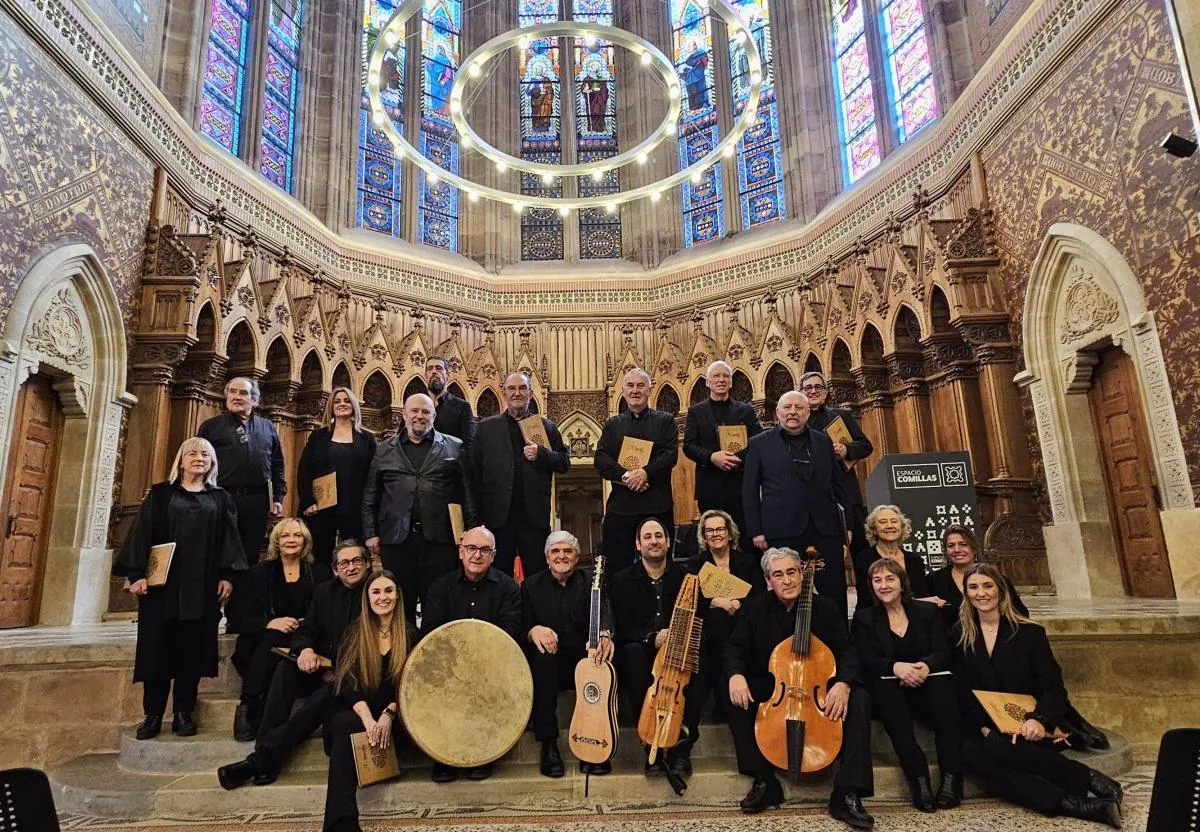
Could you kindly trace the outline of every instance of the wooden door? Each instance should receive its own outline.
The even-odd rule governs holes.
[[[37,373],[22,386],[18,399],[12,436],[12,448],[3,505],[4,536],[0,561],[0,628],[31,626],[36,622],[40,597],[41,579],[48,543],[50,514],[52,510],[57,456],[62,434],[62,413],[50,379]]]
[[[1120,552],[1126,588],[1131,596],[1173,598],[1175,594],[1159,512],[1160,500],[1135,368],[1131,358],[1119,348],[1109,348],[1101,353],[1089,394]]]

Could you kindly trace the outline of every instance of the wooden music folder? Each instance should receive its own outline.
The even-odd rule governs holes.
[[[541,447],[549,448],[549,441],[546,429],[541,417],[535,414],[522,419],[517,422],[523,436],[526,442],[535,444]]]
[[[705,562],[701,568],[698,575],[702,592],[705,598],[727,598],[741,600],[748,595],[751,588],[751,584],[730,573],[725,572],[710,563]]]
[[[628,471],[646,467],[650,460],[654,443],[650,440],[628,437],[623,437],[618,457],[618,462],[620,466]]]
[[[745,449],[748,443],[748,434],[746,425],[722,425],[718,427],[718,432],[720,449],[729,453],[736,454]]]
[[[175,542],[160,544],[151,547],[146,569],[146,580],[149,587],[163,586],[166,582],[176,546]]]
[[[825,432],[831,439],[835,443],[840,443],[847,446],[855,440],[849,431],[843,416],[839,415],[826,426]],[[852,470],[858,460],[842,459],[841,463],[847,471]]]
[[[331,473],[315,478],[312,483],[312,488],[315,504],[318,511],[323,510],[337,506],[338,500],[336,472]]]
[[[350,735],[359,788],[361,788],[398,777],[400,773],[394,742],[390,742],[386,748],[373,747],[369,744],[366,731]]]
[[[462,505],[457,503],[448,503],[447,506],[454,539],[456,544],[461,543],[463,536],[465,532],[465,528]]]
[[[285,647],[272,647],[271,652],[289,660],[294,663],[298,661],[298,656],[293,654]],[[318,666],[323,669],[332,669],[333,664],[330,658],[317,654]]]
[[[1008,734],[1015,734],[1020,732],[1022,725],[1028,718],[1030,713],[1036,710],[1036,699],[1032,695],[980,690],[972,690],[973,694],[980,703],[993,723],[1000,732]],[[1053,739],[1065,739],[1069,736],[1056,727],[1052,732],[1048,731],[1047,736]]]

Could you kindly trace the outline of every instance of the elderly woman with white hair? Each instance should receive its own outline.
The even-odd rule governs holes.
[[[868,569],[876,561],[882,558],[896,563],[905,573],[911,597],[941,606],[944,602],[937,598],[929,588],[924,560],[917,552],[904,550],[903,544],[912,534],[912,525],[910,520],[896,505],[884,504],[873,508],[867,516],[865,523],[865,533],[869,547],[856,553],[853,560],[857,598],[855,612],[870,608],[875,601],[867,574]]]
[[[138,598],[137,639],[133,681],[143,683],[144,720],[135,733],[140,741],[159,734],[168,698],[174,681],[172,732],[179,736],[194,736],[198,730],[193,716],[200,678],[217,676],[217,633],[222,607],[230,598],[234,574],[248,568],[236,524],[236,509],[229,493],[217,486],[217,459],[212,444],[197,436],[184,441],[177,452],[167,480],[152,486],[116,559],[112,574],[127,580],[127,590]],[[150,559],[152,547],[175,544],[163,584],[151,586]]]

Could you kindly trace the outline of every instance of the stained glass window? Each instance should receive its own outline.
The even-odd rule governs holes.
[[[519,104],[521,116],[521,157],[528,160],[554,164],[561,162],[561,74],[559,38],[532,39],[519,53]],[[563,260],[563,220],[554,208],[528,208],[521,216],[521,256],[523,260]],[[523,27],[558,20],[558,0],[518,0],[518,25]],[[558,197],[562,195],[562,179],[544,181],[540,175],[521,172],[521,192],[528,195]]]
[[[773,59],[768,0],[735,0],[734,4],[755,40],[762,62],[762,80],[757,122],[751,126],[738,144],[737,165],[741,226],[745,229],[781,218],[786,212],[782,179],[782,164],[778,112],[774,84]],[[744,36],[730,40],[729,54],[733,117],[740,117],[748,100],[751,81]]]
[[[839,113],[839,128],[843,151],[843,161],[847,182],[852,184],[879,164],[881,157],[880,139],[877,126],[877,113],[874,98],[862,0],[832,0],[832,33],[834,64],[834,84]]]
[[[397,237],[403,233],[402,214],[402,167],[385,133],[374,125],[367,90],[367,64],[383,26],[395,12],[397,0],[366,0],[361,38],[361,80],[357,182],[356,226]],[[383,61],[380,80],[381,99],[387,115],[400,133],[404,132],[404,101],[405,49],[403,39],[398,39]]]
[[[884,47],[887,58],[889,89],[899,143],[903,143],[938,116],[936,95],[931,75],[932,69],[929,54],[922,0],[886,0],[881,15]]]
[[[681,166],[685,167],[709,153],[720,140],[714,101],[713,67],[711,32],[706,3],[701,0],[670,0],[673,58],[682,89],[682,102],[678,143]],[[722,237],[725,232],[721,164],[717,163],[706,170],[699,184],[688,181],[682,185],[682,206],[685,247]]]
[[[424,0],[421,31],[422,79],[421,125],[418,149],[422,154],[442,168],[457,174],[459,169],[459,148],[457,135],[450,117],[450,93],[459,64],[462,0]],[[432,182],[422,170],[418,175],[418,198],[417,231],[419,243],[458,251],[458,190],[443,181]]]
[[[617,99],[614,46],[604,39],[580,39],[575,41],[574,52],[576,146],[581,163],[610,157],[618,153],[618,140],[616,111]],[[580,258],[587,259],[618,258],[622,255],[620,215],[615,210],[611,215],[605,208],[590,208],[580,211]],[[613,25],[613,0],[573,0],[573,20]],[[619,175],[615,169],[605,173],[599,181],[589,176],[578,180],[581,197],[587,197],[615,193],[620,190]]]
[[[297,106],[300,85],[299,64],[299,51],[303,21],[303,0],[271,0],[265,56],[265,70],[260,172],[268,179],[288,192],[292,190],[295,151]]]
[[[245,95],[251,8],[249,0],[212,0],[200,108],[200,132],[233,154],[238,155],[241,149],[242,115]]]

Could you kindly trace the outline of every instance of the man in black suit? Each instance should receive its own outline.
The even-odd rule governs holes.
[[[847,508],[847,520],[852,536],[850,551],[855,554],[868,548],[865,535],[865,519],[867,514],[859,481],[853,470],[847,470],[845,463],[860,460],[870,456],[874,449],[872,444],[849,409],[832,406],[827,403],[829,392],[825,379],[820,372],[807,372],[801,376],[798,390],[802,391],[810,403],[809,427],[824,432],[830,423],[841,416],[853,440],[847,444],[834,441],[834,451],[840,461],[836,469],[851,503]]]
[[[846,587],[843,560],[844,528],[841,509],[849,502],[837,470],[839,463],[829,436],[808,427],[809,405],[807,398],[799,391],[789,391],[780,398],[776,410],[778,427],[760,434],[750,441],[746,457],[743,485],[743,502],[748,534],[756,548],[787,547],[803,553],[809,545],[817,548],[824,560],[824,567],[816,578],[816,589],[837,604],[845,618],[847,614]]]
[[[413,394],[404,404],[404,431],[381,442],[367,473],[362,506],[363,528],[368,549],[380,558],[384,568],[396,575],[401,584],[407,618],[414,620],[418,601],[424,599],[432,581],[457,567],[457,550],[447,505],[454,502],[462,506],[464,518],[474,516],[471,492],[464,474],[465,460],[460,439],[442,434],[434,428],[434,401],[425,394]]]
[[[719,439],[719,426],[745,426],[748,440],[760,433],[762,429],[751,404],[731,400],[732,372],[730,365],[718,360],[709,365],[706,372],[708,398],[688,409],[683,448],[684,454],[696,464],[695,496],[701,512],[713,509],[723,511],[731,516],[738,529],[746,529],[742,508],[742,488],[744,452],[732,453],[722,448]],[[743,543],[744,551],[754,551],[747,538]]]
[[[443,435],[455,437],[462,442],[464,459],[469,453],[476,433],[476,422],[469,403],[450,392],[447,385],[448,379],[448,365],[444,358],[437,356],[430,356],[426,361],[425,369],[426,383],[433,399],[436,410],[436,419],[433,427]]]
[[[477,521],[493,530],[496,540],[495,568],[512,576],[516,554],[520,554],[526,575],[546,568],[543,546],[550,531],[551,490],[555,473],[566,473],[570,467],[570,458],[556,426],[550,419],[540,418],[549,446],[544,447],[526,439],[518,422],[529,416],[530,380],[524,373],[513,372],[506,377],[503,388],[507,405],[507,412],[481,420],[471,452],[469,469],[476,503],[481,514]]]
[[[674,526],[671,474],[678,457],[677,429],[673,415],[649,408],[649,394],[653,384],[650,375],[643,369],[633,368],[623,376],[622,393],[628,411],[611,417],[606,422],[594,455],[594,465],[601,477],[611,482],[611,492],[606,503],[602,534],[602,551],[614,569],[636,561],[634,544],[641,522],[652,517],[659,520],[670,541]],[[625,468],[619,460],[623,441],[627,436],[653,442],[650,460],[644,467]]]
[[[789,548],[770,548],[762,557],[762,567],[769,591],[749,600],[741,611],[734,631],[724,643],[723,662],[732,708],[728,716],[739,772],[756,779],[740,806],[743,812],[756,813],[782,802],[784,794],[773,769],[760,750],[755,737],[756,704],[770,700],[776,683],[769,671],[771,653],[780,642],[793,637],[804,569],[797,552]],[[873,795],[873,774],[871,756],[871,707],[869,694],[861,686],[859,661],[848,632],[844,610],[840,610],[828,599],[814,594],[811,612],[811,632],[833,652],[837,673],[829,682],[824,703],[826,716],[843,722],[843,740],[829,806],[830,815],[858,829],[873,829],[873,819],[862,806],[861,798]]]

